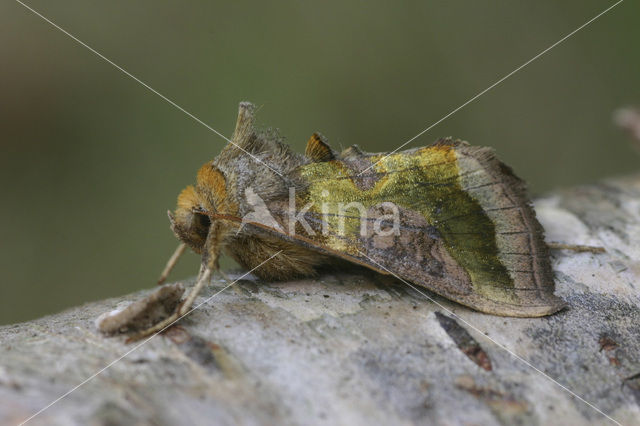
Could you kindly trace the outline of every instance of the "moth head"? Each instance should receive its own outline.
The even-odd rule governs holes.
[[[168,212],[171,228],[176,237],[188,245],[197,253],[201,253],[204,246],[211,223],[209,216],[202,211],[201,197],[195,187],[190,185],[188,186],[179,194],[175,213]]]
[[[198,171],[195,186],[188,186],[179,194],[175,213],[169,212],[171,227],[176,237],[188,245],[197,253],[201,253],[206,241],[211,225],[211,218],[207,213],[215,213],[228,208],[226,185],[226,181],[221,171],[211,162],[207,162]]]

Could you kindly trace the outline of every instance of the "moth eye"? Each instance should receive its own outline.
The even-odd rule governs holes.
[[[198,229],[203,229],[207,232],[209,228],[211,224],[211,222],[209,216],[202,214],[196,214],[195,217],[195,224]]]

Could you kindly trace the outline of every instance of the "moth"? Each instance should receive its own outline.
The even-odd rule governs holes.
[[[340,152],[332,149],[322,135],[315,133],[308,142],[304,155],[294,152],[273,132],[255,130],[254,105],[244,102],[240,105],[234,136],[217,157],[203,165],[198,171],[195,185],[188,186],[179,194],[175,212],[169,212],[170,226],[181,243],[162,275],[163,280],[187,247],[202,256],[201,269],[194,287],[172,316],[147,330],[146,335],[161,329],[189,311],[200,290],[209,282],[222,254],[228,255],[263,280],[279,280],[314,276],[322,269],[345,261],[361,265],[383,274],[391,274],[473,309],[496,316],[535,317],[551,314],[564,307],[564,302],[554,295],[554,284],[547,245],[522,181],[487,148],[448,138],[440,140],[429,146],[390,154],[364,152],[356,144]]]

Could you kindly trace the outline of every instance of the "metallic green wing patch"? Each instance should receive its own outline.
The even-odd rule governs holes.
[[[298,170],[305,189],[298,197],[297,206],[309,205],[308,214],[323,221],[329,232],[315,238],[321,245],[357,258],[374,266],[378,263],[398,276],[477,309],[497,314],[530,316],[547,314],[562,307],[563,303],[552,294],[554,286],[541,228],[536,219],[520,180],[486,148],[472,147],[465,143],[445,140],[428,147],[388,155],[363,153],[358,150],[348,150],[335,160],[307,164]],[[400,209],[400,231],[394,240],[376,246],[372,233],[361,234],[362,220],[371,220],[370,214],[382,203],[393,203]],[[441,262],[439,273],[428,274],[429,269],[439,271],[433,265],[437,261]],[[356,205],[363,205],[367,212],[358,211]],[[422,251],[422,256],[413,256],[412,251]]]

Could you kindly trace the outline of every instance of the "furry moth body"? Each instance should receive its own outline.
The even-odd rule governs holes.
[[[266,280],[281,280],[315,275],[319,269],[340,259],[366,266],[381,273],[391,273],[454,301],[482,312],[506,316],[529,317],[548,315],[562,308],[565,304],[554,295],[554,285],[547,247],[522,181],[487,148],[471,146],[465,142],[443,138],[430,146],[386,155],[363,152],[355,145],[339,153],[332,150],[320,135],[314,134],[309,141],[304,155],[294,152],[273,134],[257,132],[254,128],[254,107],[248,103],[241,103],[233,139],[214,160],[208,162],[198,171],[196,185],[185,188],[179,196],[175,213],[170,213],[171,228],[183,244],[202,256],[202,266],[196,286],[176,314],[183,314],[189,309],[198,292],[209,280],[223,251],[249,270],[275,255],[253,273]],[[373,224],[386,214],[385,203],[396,205],[399,221],[395,234],[376,233]],[[256,215],[256,201],[270,214],[267,222]],[[362,206],[358,214],[347,213],[343,207],[355,203]],[[291,206],[302,220],[291,227]]]

